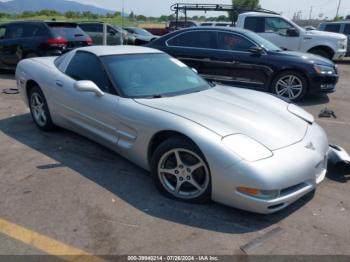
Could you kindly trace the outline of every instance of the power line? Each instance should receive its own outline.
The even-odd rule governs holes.
[[[341,3],[341,0],[339,0],[336,14],[336,17],[338,17],[340,7]]]

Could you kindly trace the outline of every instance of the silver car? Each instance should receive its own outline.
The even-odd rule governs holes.
[[[40,129],[49,131],[58,126],[77,132],[106,146],[143,168],[150,171],[159,190],[169,197],[195,203],[213,200],[234,207],[260,213],[272,213],[284,208],[315,188],[325,178],[329,147],[326,134],[309,113],[272,95],[255,91],[210,84],[181,62],[160,51],[142,47],[122,46],[93,46],[74,50],[59,57],[34,58],[21,61],[16,69],[16,78],[21,97],[30,108],[33,120]]]

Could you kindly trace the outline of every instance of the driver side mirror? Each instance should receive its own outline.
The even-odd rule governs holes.
[[[93,82],[89,80],[83,80],[75,82],[74,87],[77,90],[81,92],[92,92],[96,94],[96,96],[100,97],[104,95],[104,92]]]
[[[261,55],[263,52],[263,48],[262,48],[258,46],[254,46],[250,48],[249,47],[248,51],[253,54],[256,55]]]
[[[288,28],[286,34],[288,35],[286,36],[294,37],[298,37],[299,35],[299,31],[295,28]]]

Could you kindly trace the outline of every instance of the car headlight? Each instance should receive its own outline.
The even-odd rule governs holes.
[[[346,49],[347,45],[347,39],[342,39],[338,40],[338,48],[344,50],[342,49]]]
[[[273,155],[271,151],[263,145],[251,138],[242,134],[234,134],[236,135],[231,135],[223,138],[222,141],[224,145],[243,159],[252,162],[271,157]]]
[[[315,64],[314,67],[315,70],[318,74],[323,75],[332,75],[336,74],[335,68],[333,67],[328,66],[320,65]]]

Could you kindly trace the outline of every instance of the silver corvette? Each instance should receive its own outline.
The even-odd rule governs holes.
[[[110,148],[145,169],[150,171],[159,190],[169,197],[191,202],[204,202],[210,199],[234,207],[260,213],[272,213],[282,209],[314,189],[325,178],[329,147],[326,134],[309,113],[294,105],[268,94],[244,89],[215,85],[207,82],[181,62],[157,50],[140,47],[109,47],[95,46],[77,49],[58,57],[34,58],[21,61],[16,70],[17,84],[22,98],[29,107],[34,121],[39,128],[48,131],[59,126],[81,134]]]

